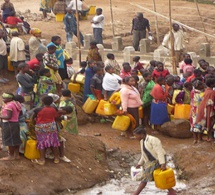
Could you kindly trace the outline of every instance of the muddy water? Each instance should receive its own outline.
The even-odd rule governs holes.
[[[98,194],[107,195],[128,195],[133,193],[138,186],[139,184],[139,182],[134,181],[133,182],[129,176],[125,177],[124,177],[119,180],[112,179],[105,184],[103,184],[97,185],[92,188],[80,191],[74,194],[77,195],[100,195]],[[165,195],[167,194],[167,190],[161,190],[155,187],[155,183],[153,182],[149,182],[146,187],[142,192],[141,194],[148,195]],[[186,187],[185,183],[178,181],[177,180],[176,185],[174,188],[177,192],[181,191],[186,188]],[[168,162],[167,166],[172,168],[174,169],[175,167],[172,161],[170,156]],[[175,170],[175,175],[177,175],[176,171]]]

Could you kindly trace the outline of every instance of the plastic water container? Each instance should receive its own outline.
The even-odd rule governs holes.
[[[78,83],[74,83],[72,82],[68,84],[68,88],[71,92],[76,93],[78,93],[80,90],[80,84]]]
[[[40,158],[40,153],[38,149],[36,148],[37,142],[36,140],[27,140],[25,148],[24,156],[29,159],[32,160],[32,159],[36,159]]]
[[[171,121],[175,119],[174,116],[175,115],[169,115],[169,117]]]
[[[109,99],[109,100],[112,104],[119,105],[121,102],[120,93],[118,92],[114,92],[116,93],[113,93]]]
[[[108,102],[104,104],[104,114],[108,116],[114,115],[115,114],[117,109],[116,107],[117,106],[112,104]]]
[[[137,169],[135,166],[132,166],[130,171],[131,177],[132,180],[135,181],[140,181],[142,179],[143,175],[143,168],[141,167]]]
[[[99,103],[99,100],[94,100],[89,97],[88,98],[84,104],[82,108],[83,109],[85,113],[90,114],[94,112],[96,108]]]
[[[112,125],[112,128],[118,130],[122,131],[126,131],[129,127],[130,123],[130,118],[128,116],[124,115],[120,116],[117,116],[114,121]]]
[[[14,66],[13,68],[12,64],[10,60],[10,56],[8,56],[8,71],[14,71]]]
[[[190,112],[191,106],[188,104],[177,104],[175,105],[174,118],[177,119],[189,119],[190,117]]]
[[[110,102],[104,100],[100,100],[98,106],[96,110],[96,113],[100,115],[105,115],[104,107],[104,103],[105,104]]]
[[[167,189],[169,189],[175,186],[176,185],[175,176],[173,170],[170,168],[168,168],[164,171],[163,171],[160,169],[156,169],[153,173],[153,175],[156,187],[164,190]]]
[[[175,100],[178,95],[181,91],[182,90],[174,90],[172,100],[172,104],[176,104],[176,100]]]
[[[90,9],[88,13],[90,15],[95,15],[96,13],[96,6],[90,6]]]
[[[85,80],[85,76],[81,74],[78,74],[75,80],[75,82],[82,84],[84,84]],[[74,74],[71,78],[72,83],[74,80]]]
[[[144,117],[143,108],[141,105],[138,110],[139,112],[139,118],[142,119]]]
[[[170,104],[167,104],[167,110],[169,115],[173,114],[174,112],[174,110],[175,106]]]
[[[56,22],[62,22],[64,18],[65,14],[56,14]]]

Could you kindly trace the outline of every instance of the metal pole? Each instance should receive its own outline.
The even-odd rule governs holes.
[[[78,7],[77,0],[76,1],[76,13],[77,27],[77,33],[78,43],[78,47],[79,61],[79,65],[81,62],[81,52],[80,39],[80,35],[79,22],[79,18]]]
[[[159,35],[158,26],[158,22],[157,15],[155,15],[155,25],[156,33],[157,41],[157,45],[160,45]],[[156,5],[155,0],[153,0],[153,4],[154,12],[156,12]]]
[[[111,17],[111,21],[112,29],[113,37],[115,37],[115,32],[114,28],[113,15],[112,4],[112,0],[110,0],[110,9]]]
[[[177,75],[176,62],[175,56],[174,45],[174,38],[172,30],[172,23],[171,8],[171,0],[169,0],[169,26],[170,34],[171,50],[171,56],[172,64],[173,74]]]

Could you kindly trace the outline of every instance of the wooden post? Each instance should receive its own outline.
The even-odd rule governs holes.
[[[159,35],[158,26],[158,22],[157,15],[155,15],[155,27],[156,31],[157,43],[158,47],[160,44]],[[155,0],[153,0],[153,4],[154,12],[156,12],[156,5]]]
[[[171,58],[172,64],[173,74],[177,75],[176,62],[174,47],[174,38],[172,30],[172,23],[171,8],[171,0],[169,0],[169,26],[170,34],[171,50]]]
[[[199,7],[197,1],[195,0],[196,7],[201,21],[204,33],[205,32],[206,32],[204,23],[200,13]],[[205,36],[206,41],[209,42],[207,36]]]
[[[111,21],[112,29],[113,37],[115,37],[114,23],[113,19],[113,15],[112,4],[112,0],[110,0],[110,9],[111,17]]]
[[[79,66],[81,62],[81,52],[80,39],[80,35],[79,22],[79,18],[78,7],[77,3],[78,5],[77,0],[76,1],[76,13],[77,27],[77,31],[78,45],[78,49],[79,59],[78,57],[79,61]]]

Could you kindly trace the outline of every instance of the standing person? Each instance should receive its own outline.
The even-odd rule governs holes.
[[[2,18],[4,23],[5,22],[6,22],[7,17],[11,15],[11,14],[15,12],[15,10],[13,4],[9,1],[11,0],[4,0],[4,2],[1,6],[1,10],[3,11],[3,18]]]
[[[73,134],[78,134],[78,129],[77,116],[76,112],[77,113],[75,106],[75,99],[73,98],[70,90],[63,90],[62,92],[62,96],[60,100],[59,108],[68,107],[68,106],[72,108],[73,111],[69,114],[66,116],[68,116],[68,120],[63,124],[65,130],[70,133]]]
[[[42,33],[40,29],[36,28],[32,28],[30,31],[31,36],[32,35],[29,40],[29,45],[30,59],[32,59],[36,57],[36,54],[41,53],[45,53],[47,50],[45,46],[45,44],[44,46],[40,39],[41,37],[41,33]]]
[[[184,43],[184,39],[185,35],[184,32],[177,23],[175,23],[171,26],[173,27],[172,34],[173,32],[174,42],[174,48],[176,60],[176,64],[177,68],[179,66],[179,62],[181,61],[183,57],[182,56],[183,51],[185,48]],[[170,32],[169,33],[165,35],[162,43],[163,46],[169,48],[167,49],[171,49]]]
[[[67,13],[64,18],[64,22],[66,34],[67,42],[71,42],[73,37],[73,33],[77,38],[77,22],[75,17],[73,13],[71,8],[67,8]],[[83,47],[84,45],[84,38],[81,32],[80,33],[80,42]]]
[[[58,152],[58,148],[60,144],[58,137],[57,126],[55,121],[59,116],[57,110],[50,105],[53,103],[53,98],[49,96],[45,96],[42,100],[44,106],[36,109],[35,110],[34,112],[36,120],[35,130],[37,139],[37,148],[39,149],[40,153],[40,159],[31,160],[33,161],[31,162],[41,165],[45,165],[45,153],[46,149],[51,147],[53,151],[54,155],[54,163],[57,164],[60,162]]]
[[[153,80],[150,72],[144,72],[142,75],[145,81],[142,85],[140,90],[140,86],[139,89],[139,90],[143,92],[141,94],[143,105],[143,111],[144,115],[143,122],[144,126],[150,128],[150,124],[149,126],[150,121],[150,117],[151,105],[153,97],[150,94],[155,84]]]
[[[64,62],[65,60],[64,51],[61,46],[61,38],[58,36],[53,36],[51,39],[52,42],[56,45],[56,49],[55,54],[58,61],[59,69],[58,68],[59,76],[60,74],[62,80],[67,79],[68,79],[67,68],[66,64]]]
[[[165,169],[166,171],[166,153],[159,139],[153,136],[148,135],[145,130],[144,127],[140,126],[139,127],[135,129],[133,133],[137,140],[140,141],[141,155],[141,157],[136,168],[140,168],[140,166],[144,165],[144,169],[143,178],[137,189],[133,195],[139,195],[141,192],[145,187],[149,181],[153,181],[154,180],[153,176],[153,172],[157,169],[159,168],[164,171]],[[175,189],[171,188],[169,189],[168,190],[168,195],[176,195]]]
[[[97,44],[103,44],[103,40],[102,33],[104,26],[104,15],[102,13],[103,10],[101,8],[97,8],[96,10],[96,14],[91,21],[92,25],[94,38]]]
[[[6,43],[3,38],[4,38],[4,34],[5,35],[3,30],[0,29],[0,75],[2,78],[0,79],[0,83],[5,83],[9,80],[2,77],[5,76],[8,66],[7,52],[7,48]]]
[[[120,73],[120,76],[122,79],[126,77],[130,77],[131,75],[131,67],[129,63],[128,62],[124,62],[122,65],[123,68]]]
[[[133,46],[136,52],[139,48],[139,43],[141,39],[146,38],[146,28],[148,31],[149,35],[151,35],[150,27],[148,19],[147,19],[143,17],[143,13],[138,13],[136,17],[132,19],[132,25],[131,34],[133,34]]]
[[[168,70],[169,69],[164,69],[164,64],[163,63],[158,61],[156,64],[157,66],[158,67],[154,69],[152,73],[153,80],[156,82],[158,81],[156,80],[160,77],[166,78],[166,76],[170,74]]]
[[[150,123],[154,125],[154,130],[157,131],[160,125],[161,125],[164,123],[169,121],[169,119],[167,109],[167,102],[166,104],[167,95],[168,95],[164,88],[165,84],[165,79],[164,77],[160,77],[157,79],[157,83],[153,88],[150,94],[153,98],[151,105],[150,122]]]
[[[41,53],[36,54],[36,57],[27,62],[28,66],[29,64],[29,68],[37,73],[39,70],[44,68],[43,61],[43,55],[45,54]]]
[[[49,69],[51,74],[51,77],[50,77],[56,85],[58,94],[61,94],[61,90],[62,86],[63,83],[61,78],[58,72],[59,67],[58,62],[58,61],[55,54],[56,50],[56,45],[52,42],[47,45],[48,51],[44,54],[43,59],[43,61],[45,68]]]
[[[90,87],[90,84],[91,80],[93,77],[95,73],[94,68],[95,64],[94,61],[88,61],[88,66],[85,72],[85,76],[84,89],[84,102],[86,101],[88,97],[87,95],[92,94]]]
[[[91,41],[93,42],[90,42],[90,48],[88,52],[87,58],[86,62],[87,61],[102,62],[102,59],[98,49],[97,44],[95,41]]]
[[[105,67],[109,65],[113,67],[115,70],[115,74],[119,75],[121,70],[121,68],[117,61],[116,60],[114,54],[110,53],[108,53],[107,56],[107,58],[105,62],[104,63]]]
[[[144,69],[143,65],[140,61],[140,57],[138,56],[134,56],[136,57],[133,57],[134,66],[133,66],[135,70],[141,71],[139,70]]]
[[[139,126],[139,108],[142,104],[142,103],[139,92],[138,91],[135,87],[135,85],[136,83],[134,78],[130,76],[131,77],[128,77],[124,78],[122,87],[120,91],[120,95],[122,108],[124,114],[128,114],[127,113],[132,115],[136,122],[135,128]],[[132,127],[129,127],[129,128],[126,132],[129,138],[133,136],[132,129],[133,131]]]
[[[47,13],[51,13],[52,5],[52,1],[50,0],[41,0],[40,9],[40,11],[42,11],[44,19],[45,18],[47,18]]]
[[[213,89],[215,86],[215,78],[210,78],[206,80],[206,84],[208,88],[206,88],[203,99],[200,104],[199,107],[195,128],[201,129],[205,129],[207,130],[208,140],[206,141],[212,141],[213,139],[213,127],[215,120],[215,112],[214,108],[215,104],[215,92]]]
[[[110,96],[111,96],[113,92],[118,90],[120,89],[120,85],[122,78],[119,76],[115,74],[114,73],[114,69],[113,67],[108,65],[108,66],[105,67],[105,70],[106,72],[104,76],[102,85],[104,92],[103,90],[104,96],[104,100],[108,100]]]
[[[24,41],[20,38],[19,37],[19,33],[15,31],[13,32],[12,33],[13,38],[11,39],[10,48],[10,60],[13,66],[15,71],[15,76],[17,73],[17,68],[20,63],[25,62],[26,58],[25,53],[25,45]]]
[[[196,128],[195,125],[197,124],[197,120],[198,116],[200,103],[202,102],[204,94],[204,83],[198,80],[195,80],[193,84],[194,89],[191,92],[191,96],[190,94],[191,100],[191,104],[190,102],[191,108],[190,116],[191,132],[193,133],[194,139],[193,143],[195,144],[202,141],[203,129],[199,128]]]
[[[55,15],[60,14],[66,14],[66,10],[67,6],[65,1],[63,0],[59,0],[54,4],[53,11],[53,12]]]
[[[21,111],[21,105],[18,101],[14,101],[14,95],[10,93],[4,93],[3,92],[2,97],[4,103],[0,117],[2,121],[2,138],[3,146],[8,146],[9,150],[9,155],[10,156],[1,158],[0,160],[4,160],[6,161],[11,160],[15,160],[20,158],[19,155],[19,146],[20,146],[22,142],[20,138],[20,129],[18,119],[19,121],[19,115]]]

